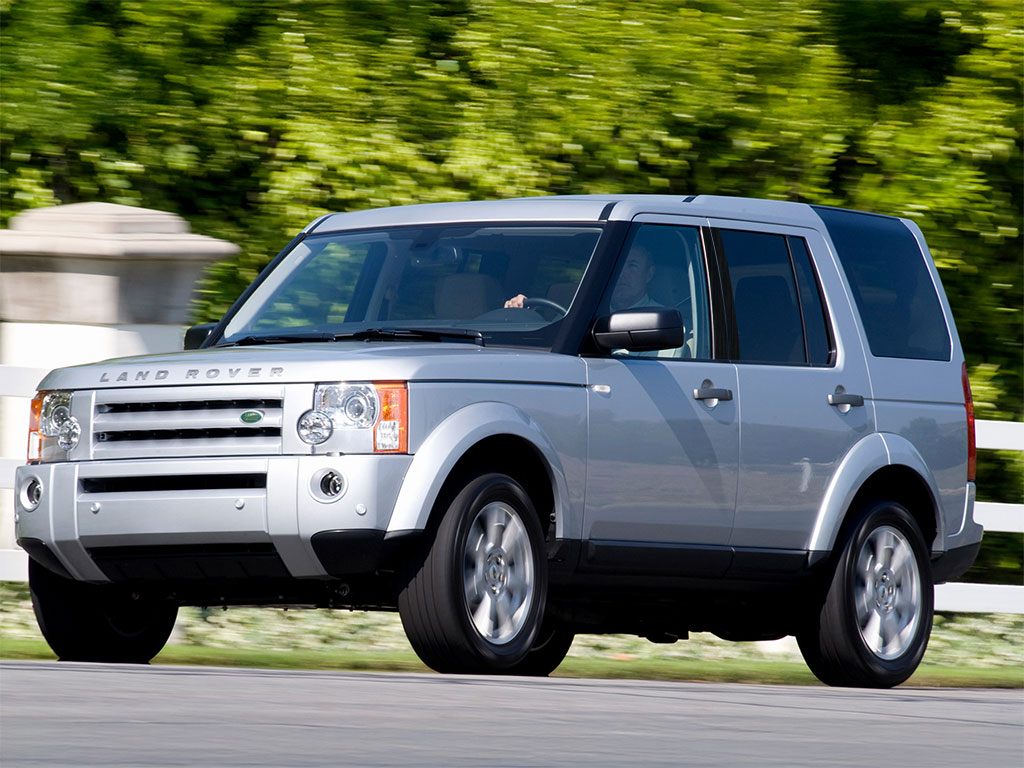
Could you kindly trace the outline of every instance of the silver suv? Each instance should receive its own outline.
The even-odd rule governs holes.
[[[106,361],[49,373],[33,403],[28,462],[17,474],[17,537],[30,556],[31,591],[42,633],[61,659],[146,662],[164,646],[180,605],[280,605],[398,610],[413,648],[436,671],[546,675],[562,661],[576,633],[632,633],[665,643],[705,630],[732,640],[756,640],[795,635],[812,672],[830,685],[893,686],[910,676],[923,656],[932,624],[933,584],[960,575],[975,558],[983,530],[974,521],[973,407],[955,324],[922,234],[913,221],[810,205],[734,198],[623,195],[560,197],[399,207],[322,216],[295,238],[218,323],[189,329],[184,352]]]

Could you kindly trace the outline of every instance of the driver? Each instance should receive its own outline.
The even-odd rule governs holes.
[[[523,294],[518,294],[511,298],[504,303],[504,308],[523,308],[525,299],[528,298]]]
[[[648,287],[655,273],[655,267],[651,254],[644,245],[636,245],[630,250],[613,290],[610,302],[610,311],[614,312],[623,309],[653,306],[662,306],[659,302],[652,300],[648,294]],[[505,302],[504,308],[522,308],[527,297],[523,294],[518,294]]]
[[[655,273],[655,265],[651,254],[644,245],[636,245],[630,250],[611,295],[609,308],[613,313],[618,310],[661,305],[649,296],[648,287]]]

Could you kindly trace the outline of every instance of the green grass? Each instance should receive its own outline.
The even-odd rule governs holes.
[[[325,650],[275,650],[174,645],[167,645],[153,661],[154,665],[213,666],[248,668],[329,670],[351,670],[398,672],[431,672],[413,653],[397,651],[331,653]],[[44,641],[25,638],[1,638],[0,643],[0,660],[57,660]]]
[[[410,647],[397,613],[234,608],[227,610],[183,607],[172,639],[153,664],[292,669],[430,673]],[[621,635],[580,635],[554,676],[580,678],[674,680],[779,684],[818,684],[793,644],[729,643],[706,633],[692,633],[690,639],[671,645],[655,645],[641,638]],[[1024,684],[1024,617],[992,614],[937,614],[925,660],[907,686],[1023,688]],[[37,626],[25,584],[0,583],[0,659],[54,659]]]
[[[818,685],[818,681],[802,663],[787,661],[766,661],[635,658],[624,659],[588,658],[570,656],[552,676],[561,678],[725,682],[791,685]],[[276,650],[169,645],[152,662],[156,665],[218,666],[243,668],[432,673],[413,653],[397,650],[331,652],[327,650]],[[924,664],[904,686],[918,687],[1024,688],[1024,669],[971,667]],[[43,641],[27,638],[1,638],[0,643],[0,659],[54,660],[55,656]]]

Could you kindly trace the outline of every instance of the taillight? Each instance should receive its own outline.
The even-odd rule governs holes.
[[[968,452],[967,467],[967,478],[968,482],[974,482],[976,477],[976,451],[975,418],[972,393],[965,362],[962,366],[962,381],[967,421]]]

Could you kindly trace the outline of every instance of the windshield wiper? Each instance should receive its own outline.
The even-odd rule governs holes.
[[[463,329],[419,328],[373,328],[347,333],[338,334],[327,332],[292,334],[249,335],[217,346],[246,346],[250,345],[357,340],[443,341],[447,339],[461,339],[470,340],[480,346],[485,346],[483,334],[479,331]]]
[[[318,333],[290,334],[255,335],[246,336],[217,346],[241,346],[265,344],[275,344],[308,342],[331,341],[335,340],[335,334],[324,332]]]
[[[464,329],[418,328],[398,327],[400,328],[371,328],[344,334],[337,334],[333,336],[333,340],[403,340],[443,341],[449,339],[461,339],[470,340],[480,346],[485,346],[484,337],[480,331]]]

